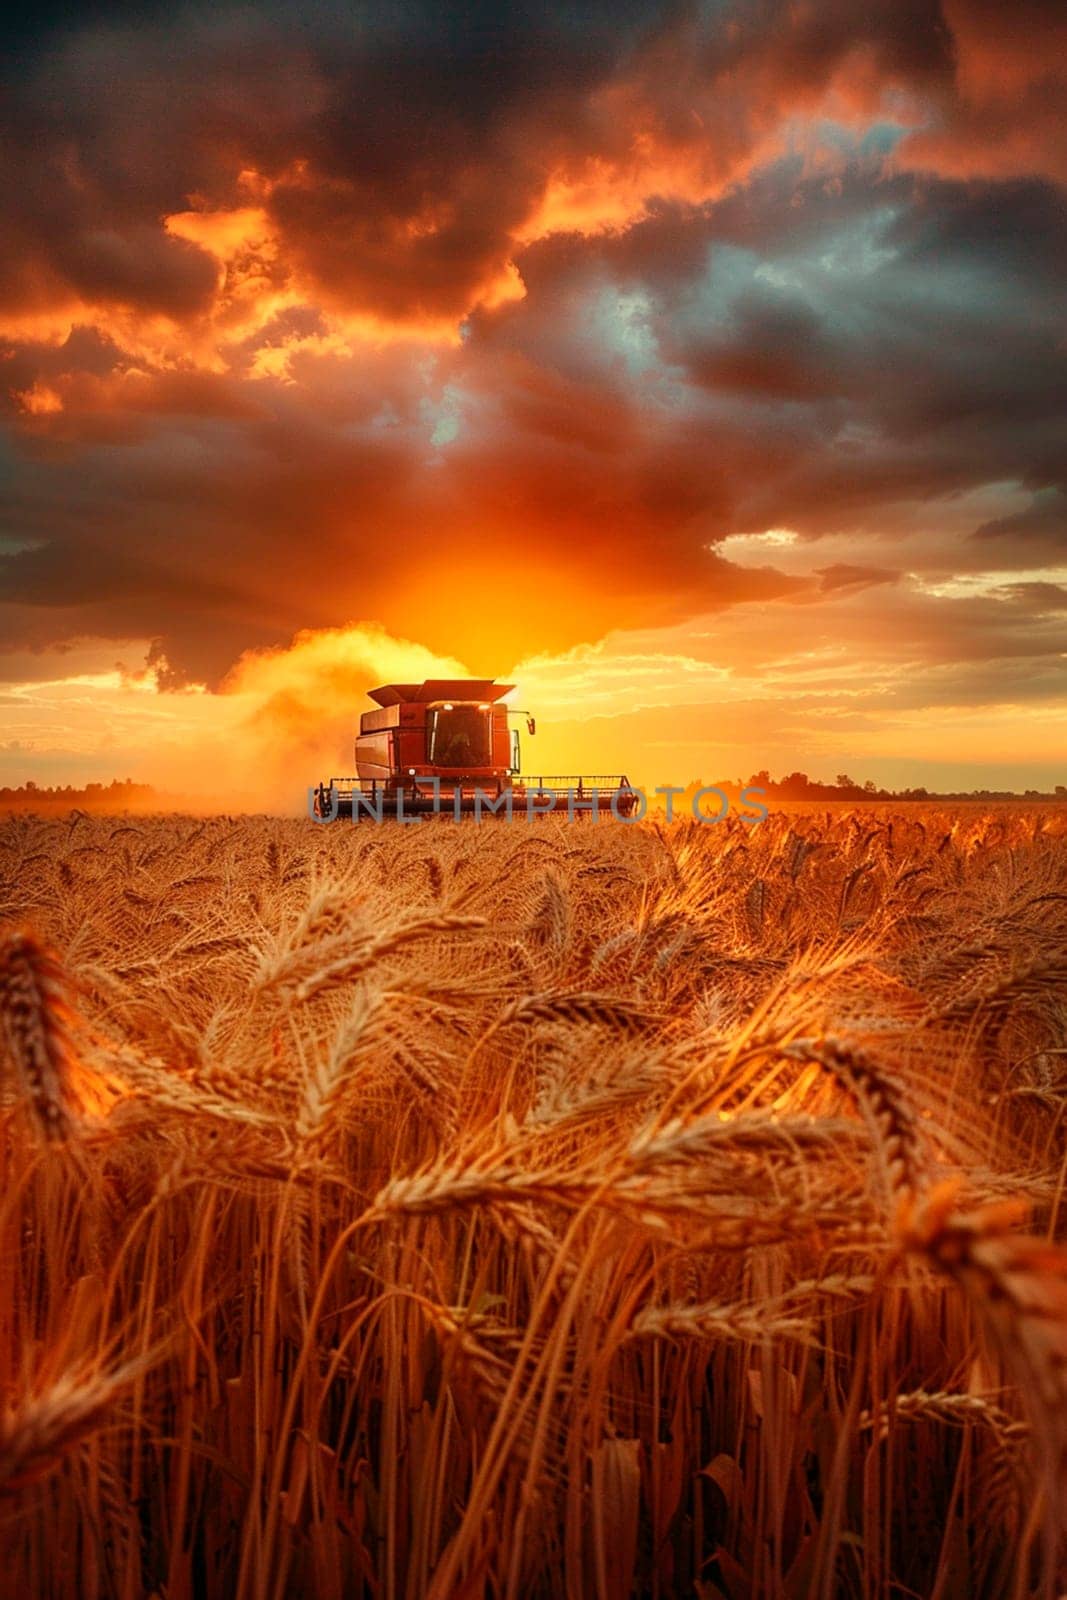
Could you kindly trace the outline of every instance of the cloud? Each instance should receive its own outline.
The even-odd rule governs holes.
[[[863,589],[878,585],[897,582],[901,576],[899,572],[842,563],[836,563],[830,566],[817,569],[821,592],[828,593]]]
[[[996,0],[943,0],[943,17],[952,42],[953,68],[951,91],[943,96],[936,119],[906,142],[902,153],[908,161],[956,176],[1013,176],[1038,173],[1062,183],[1067,177],[1067,18],[1057,0],[1027,0],[1006,8]]]
[[[1063,261],[1067,238],[1058,10],[1032,1],[1009,11],[982,0],[662,7],[651,3],[452,8],[410,0],[352,15],[332,6],[46,9],[11,39],[0,161],[6,224],[0,240],[0,368],[4,405],[0,622],[13,650],[41,652],[82,637],[148,641],[155,680],[164,689],[252,675],[292,736],[339,686],[306,642],[281,659],[299,688],[264,688],[269,654],[309,626],[344,674],[338,631],[356,616],[479,672],[592,646],[608,635],[721,624],[739,663],[772,646],[783,615],[832,633],[847,603],[864,619],[849,648],[900,629],[914,674],[1017,640],[1002,609],[981,620],[930,587],[988,569],[1009,573],[1015,616],[1051,602],[1045,576],[1065,525]],[[795,543],[744,543],[785,527]],[[1041,673],[1018,693],[1044,695]]]
[[[1058,488],[1035,495],[1025,510],[984,522],[974,530],[973,539],[985,542],[996,542],[1007,549],[1017,549],[1020,545],[1061,549],[1067,548],[1067,493]]]

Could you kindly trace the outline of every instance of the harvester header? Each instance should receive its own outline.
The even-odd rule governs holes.
[[[516,802],[531,814],[555,809],[559,799],[573,816],[576,799],[584,809],[613,810],[619,816],[631,815],[638,800],[625,775],[522,777],[520,731],[507,719],[521,716],[531,737],[537,729],[533,716],[502,704],[515,685],[472,679],[429,679],[420,684],[388,684],[368,691],[375,709],[362,712],[354,748],[355,775],[321,781],[314,792],[314,815],[325,821],[340,817],[444,815],[458,818],[467,812],[511,815]]]

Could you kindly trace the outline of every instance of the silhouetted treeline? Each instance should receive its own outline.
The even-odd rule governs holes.
[[[90,783],[83,787],[64,786],[44,787],[31,781],[17,788],[0,787],[0,809],[35,812],[79,810],[107,813],[129,811],[158,810],[162,808],[157,791],[148,785],[114,779],[110,784]]]
[[[721,779],[713,786],[731,793],[749,788],[762,790],[766,798],[796,801],[812,800],[863,801],[938,801],[969,800],[992,801],[1022,799],[1049,801],[1067,799],[1067,785],[1056,785],[1053,791],[1030,789],[1023,791],[983,789],[949,791],[929,790],[923,786],[896,790],[878,787],[871,779],[860,783],[845,774],[838,775],[832,784],[811,778],[804,772],[796,771],[775,780],[765,769],[747,779]],[[704,785],[695,782],[687,786],[686,799]]]

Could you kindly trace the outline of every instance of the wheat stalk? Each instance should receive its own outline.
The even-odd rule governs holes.
[[[369,941],[363,948],[327,964],[298,984],[292,992],[296,1003],[303,1003],[324,990],[349,981],[407,945],[435,934],[478,931],[486,927],[487,919],[481,916],[460,914],[444,914],[418,919],[395,928]]]
[[[116,1400],[145,1368],[144,1360],[128,1363],[108,1372],[66,1373],[41,1392],[6,1402],[0,1410],[0,1494],[12,1494],[52,1468],[73,1445],[97,1428],[113,1408]]]
[[[781,1053],[795,1060],[818,1062],[845,1086],[855,1097],[869,1124],[882,1167],[887,1191],[894,1200],[915,1191],[921,1179],[922,1165],[917,1126],[900,1084],[860,1046],[841,1038],[825,1037],[795,1039],[780,1046]]]
[[[18,1085],[29,1104],[38,1127],[47,1139],[68,1139],[73,1129],[71,1079],[74,1059],[69,1027],[72,1014],[65,975],[57,957],[31,932],[15,929],[0,935],[0,1027],[5,1053]]]

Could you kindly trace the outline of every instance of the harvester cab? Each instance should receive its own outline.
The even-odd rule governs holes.
[[[368,692],[375,708],[362,713],[354,748],[355,777],[334,777],[316,786],[314,814],[325,821],[341,817],[435,814],[455,816],[488,808],[495,816],[505,801],[526,804],[529,794],[540,798],[536,810],[556,809],[553,797],[564,800],[575,790],[588,807],[595,790],[597,808],[606,809],[615,793],[617,815],[631,814],[637,799],[625,776],[522,778],[520,731],[508,718],[524,718],[529,736],[536,733],[535,717],[502,703],[515,686],[482,679],[436,679],[417,684],[389,684]],[[600,806],[600,785],[606,790]]]

